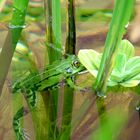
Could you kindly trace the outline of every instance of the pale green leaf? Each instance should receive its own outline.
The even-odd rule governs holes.
[[[139,74],[140,74],[140,62],[138,65],[134,65],[130,70],[126,71],[125,72],[125,76],[124,80],[126,81],[131,79],[135,77]]]
[[[124,78],[125,77],[124,73],[121,73],[117,71],[112,71],[110,78],[112,81],[117,82],[121,82]]]
[[[137,86],[140,82],[140,80],[131,80],[127,81],[119,84],[122,85],[124,87],[133,87]]]
[[[134,56],[135,52],[134,47],[128,40],[124,39],[123,41],[122,39],[119,49],[118,53],[119,52],[120,52],[126,55],[127,60],[128,59]]]
[[[140,80],[140,58],[139,56],[133,57],[134,55],[134,48],[132,44],[128,41],[126,40],[122,40],[121,45],[121,46],[116,57],[114,67],[110,77],[107,84],[109,86],[115,86],[119,84],[125,87],[133,87],[138,85]],[[95,78],[97,77],[98,71],[100,64],[102,55],[95,51],[90,49],[83,49],[85,50],[80,50],[78,54],[78,57],[80,61]]]
[[[91,49],[82,49],[84,50],[80,50],[78,53],[78,57],[80,61],[87,69],[95,78],[97,75],[97,74],[99,67],[101,59],[101,54],[100,54],[97,52]]]
[[[127,71],[128,70],[134,69],[134,67],[140,64],[140,56],[136,56],[128,60],[128,62],[127,62],[125,70]]]
[[[124,72],[126,63],[126,55],[121,53],[120,53],[118,54],[117,54],[114,67],[113,70],[116,71],[120,72],[120,73]]]
[[[131,79],[133,80],[140,80],[140,73],[138,74]]]
[[[114,81],[109,80],[107,83],[107,86],[112,87],[118,85],[118,83]]]

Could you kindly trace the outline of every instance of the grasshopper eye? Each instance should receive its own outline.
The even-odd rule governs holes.
[[[74,60],[76,61],[73,61],[72,66],[75,66],[73,67],[78,68],[80,66],[80,62],[78,60]]]

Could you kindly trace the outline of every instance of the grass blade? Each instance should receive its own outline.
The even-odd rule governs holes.
[[[131,15],[134,4],[134,0],[116,0],[115,8],[113,14],[112,20],[110,26],[110,27],[105,44],[105,47],[103,55],[100,66],[96,81],[94,85],[94,89],[95,89],[98,96],[105,96],[106,88],[107,81],[112,71],[112,70],[114,63],[114,58],[116,54],[118,47],[120,44],[122,38],[125,31],[125,27],[128,23]]]

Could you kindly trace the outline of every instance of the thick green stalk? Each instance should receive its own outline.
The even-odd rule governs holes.
[[[61,9],[60,0],[52,0],[52,26],[53,34],[51,35],[54,41],[54,42],[52,43],[53,47],[52,53],[54,54],[53,57],[51,53],[51,56],[49,57],[50,63],[50,64],[55,61],[61,59],[62,59],[62,54],[61,49],[62,51],[61,40]],[[58,102],[58,98],[59,94],[61,96],[59,93],[59,89],[54,90],[56,91],[51,91],[50,94],[52,95],[51,100],[51,104],[53,104],[54,111],[53,112],[53,120],[54,118],[53,122],[54,124],[53,128],[53,132],[55,137],[54,140],[57,137],[58,133],[57,118]],[[51,107],[50,109],[52,110]]]
[[[12,59],[12,56],[16,47],[16,45],[18,41],[22,30],[25,26],[25,17],[28,4],[29,1],[27,0],[21,0],[19,3],[19,0],[14,0],[13,7],[13,15],[10,25],[9,23],[9,27],[11,32],[12,42],[12,44],[11,49],[12,47],[12,52],[8,50],[5,50],[5,52],[7,51],[7,53],[10,53],[11,58],[9,58],[8,62],[10,62],[10,59]],[[44,128],[44,122],[43,118],[45,116],[45,112],[43,107],[44,107],[42,101],[43,103],[42,98],[40,94],[38,94],[37,97],[38,97],[38,101],[37,108],[35,110],[31,110],[32,117],[34,125],[36,137],[37,140],[40,140],[37,138],[41,138],[39,139],[42,140],[43,136],[47,133],[46,132]],[[44,113],[43,117],[41,116],[43,115],[39,115],[40,113]],[[33,71],[38,71],[36,70],[30,70]],[[7,56],[9,56],[8,54]]]
[[[53,26],[54,40],[54,47],[57,49],[55,50],[59,50],[63,49],[61,47],[61,9],[60,0],[52,0],[52,14]],[[62,55],[61,51],[57,51],[56,53],[57,55],[55,56],[55,60],[60,59],[61,57],[61,53]]]
[[[125,31],[125,28],[129,21],[132,11],[134,4],[134,0],[116,0],[115,8],[114,9],[113,16],[111,22],[110,27],[105,44],[105,47],[103,55],[100,66],[99,70],[94,87],[94,88],[96,91],[98,96],[104,96],[106,91],[106,84],[110,74],[111,74],[112,68],[113,68],[115,55],[117,51],[119,45]]]
[[[11,47],[12,51],[9,51],[4,48],[5,52],[5,56],[6,54],[6,50],[10,55],[11,56],[10,59],[8,53],[7,55],[5,58],[7,58],[8,55],[9,60],[6,59],[9,62],[9,66],[12,58],[12,56],[16,47],[16,45],[20,36],[20,34],[23,28],[25,28],[25,17],[28,4],[29,0],[21,0],[19,3],[19,0],[14,0],[13,7],[13,16],[11,21],[9,25],[12,41],[12,45]],[[35,110],[31,110],[32,117],[34,125],[36,138],[37,140],[41,140],[45,137],[46,133],[46,127],[44,125],[46,122],[46,108],[44,107],[43,96],[44,95],[37,94],[38,102],[37,101],[37,106]],[[33,72],[38,70],[35,69],[30,71]],[[3,59],[0,59],[1,60],[5,59],[3,57]],[[5,66],[7,64],[6,62]],[[8,64],[7,67],[8,69]],[[7,47],[8,49],[8,46]]]
[[[46,40],[47,52],[46,56],[48,53],[49,64],[53,63],[56,60],[61,59],[61,50],[60,52],[61,48],[61,15],[60,0],[51,0],[53,1],[48,0],[44,0],[46,11],[45,9],[46,17],[47,17],[46,20],[47,33]]]
[[[66,54],[75,54],[75,50],[76,38],[76,34],[75,19],[75,13],[74,4],[74,0],[68,0],[68,34],[66,42],[65,51]]]
[[[2,49],[0,56],[0,65],[2,66],[0,70],[1,70],[0,73],[0,95],[1,95],[3,87],[4,82],[6,78],[10,65],[16,45],[20,37],[21,32],[22,30],[25,26],[25,17],[28,4],[29,0],[21,0],[19,4],[19,2],[18,0],[14,0],[13,3],[13,14],[12,19],[9,25],[9,33],[7,37],[6,41]]]
[[[64,98],[63,96],[64,100],[63,106],[62,123],[62,134],[66,129],[68,130],[65,138],[68,139],[70,138],[71,129],[70,125],[71,127],[72,116],[73,106],[73,102],[74,92],[73,88],[70,87],[66,85],[64,88]],[[76,36],[75,19],[75,13],[74,0],[68,0],[68,7],[67,5],[68,9],[68,34],[66,42],[65,51],[66,56],[65,54],[66,57],[68,53],[70,56],[71,54],[75,54],[76,40]],[[76,77],[73,77],[73,81],[75,78]]]
[[[54,42],[53,34],[52,21],[52,1],[48,0],[44,0],[45,13],[46,21],[45,19],[46,25],[46,45],[47,49],[45,57],[46,57],[46,62],[45,60],[46,65],[49,64],[50,64],[55,60],[51,59],[53,58],[54,51],[56,51],[50,46],[53,46]],[[55,121],[54,117],[55,119],[54,115],[56,111],[56,107],[52,106],[52,105],[54,102],[53,97],[52,99],[53,95],[49,92],[51,91],[46,91],[45,95],[44,96],[44,102],[46,102],[46,107],[47,113],[48,114],[47,121],[46,126],[47,124],[47,131],[46,129],[47,134],[46,139],[52,138],[53,133],[51,132],[54,132],[54,126],[51,124]],[[46,98],[46,101],[45,100]]]
[[[61,15],[60,0],[51,0],[53,1],[48,0],[44,0],[44,4],[46,17],[46,26],[47,30],[46,37],[46,45],[47,49],[46,56],[46,63],[47,61],[49,62],[45,64],[51,64],[55,61],[59,59],[61,59],[61,39]],[[46,108],[48,108],[48,119],[47,123],[48,127],[47,133],[48,131],[48,139],[50,139],[53,137],[53,139],[55,139],[54,137],[58,137],[56,136],[57,134],[56,122],[57,118],[57,111],[58,93],[58,89],[54,91],[46,91],[46,93],[48,96],[46,99],[47,105],[46,103]]]

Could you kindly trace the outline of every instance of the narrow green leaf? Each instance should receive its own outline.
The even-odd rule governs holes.
[[[109,78],[114,66],[114,59],[117,53],[119,45],[120,45],[122,37],[125,32],[125,26],[128,24],[129,20],[130,19],[134,4],[134,0],[126,0],[120,1],[122,0],[116,0],[115,7],[113,12],[113,16],[110,25],[110,27],[105,44],[105,47],[102,59],[100,65],[100,66],[96,80],[93,86],[99,96],[105,96],[102,94],[105,94],[106,90],[106,86]]]

